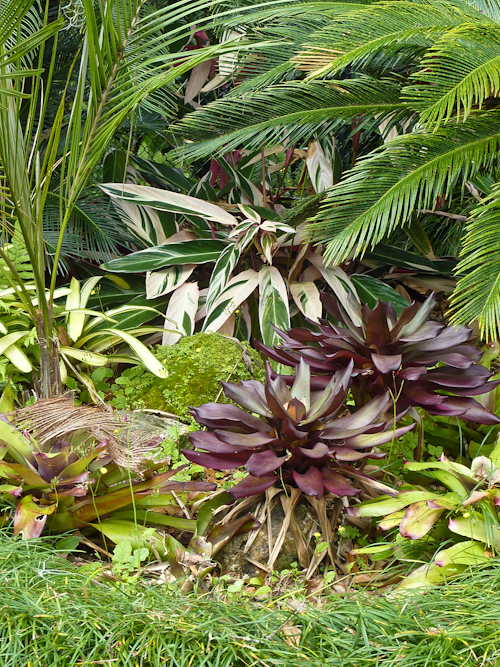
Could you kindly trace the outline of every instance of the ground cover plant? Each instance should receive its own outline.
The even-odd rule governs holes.
[[[23,667],[37,663],[58,666],[99,663],[113,660],[113,664],[150,667],[164,663],[182,667],[187,664],[250,667],[259,664],[287,665],[305,661],[309,664],[349,667],[377,664],[419,667],[495,665],[498,659],[498,567],[489,567],[465,576],[461,580],[425,594],[390,599],[357,593],[341,599],[331,594],[318,605],[313,598],[304,599],[299,591],[262,602],[246,602],[240,597],[189,594],[182,595],[165,584],[134,587],[99,576],[103,568],[67,562],[58,555],[65,547],[38,540],[27,542],[7,536],[4,531],[0,535],[1,582],[4,593],[0,610],[0,654],[5,667]]]

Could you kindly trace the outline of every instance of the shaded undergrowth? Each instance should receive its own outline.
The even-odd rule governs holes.
[[[307,606],[301,613],[278,608],[277,602],[261,603],[240,600],[228,604],[207,595],[182,595],[163,585],[142,586],[132,589],[96,580],[94,575],[61,559],[45,541],[24,542],[0,533],[0,664],[4,667],[39,667],[90,665],[145,667],[168,665],[172,667],[230,667],[310,665],[331,665],[346,667],[390,666],[407,667],[481,666],[500,664],[500,626],[497,621],[500,604],[500,568],[492,567],[426,593],[392,599],[358,593],[348,598],[324,597],[320,607]],[[294,628],[295,640],[282,627],[287,621]]]

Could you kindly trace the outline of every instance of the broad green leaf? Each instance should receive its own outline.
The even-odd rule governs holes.
[[[121,519],[116,519],[110,518],[91,525],[114,543],[118,544],[122,541],[126,540],[130,542],[133,549],[146,547],[151,552],[153,543],[156,549],[161,556],[165,555],[166,551],[166,547],[164,543],[152,528],[146,528],[132,521],[128,521]]]
[[[10,346],[15,345],[18,341],[27,336],[29,332],[25,331],[15,331],[0,338],[0,355],[4,353]]]
[[[111,261],[101,266],[103,270],[127,273],[152,271],[166,267],[191,263],[200,264],[217,261],[222,251],[226,248],[227,244],[221,240],[198,239],[163,245],[139,251]]]
[[[340,267],[326,267],[324,261],[323,257],[312,251],[307,254],[306,258],[319,270],[323,278],[332,289],[334,293],[348,314],[355,326],[361,326],[361,318],[355,303],[360,303],[356,289],[348,275]]]
[[[452,564],[471,565],[480,565],[488,562],[489,558],[485,554],[485,548],[483,544],[471,540],[458,543],[447,549],[440,551],[435,558],[435,563],[442,567]]]
[[[161,210],[199,216],[205,219],[224,224],[235,225],[238,220],[215,204],[194,197],[167,190],[161,190],[151,187],[131,184],[108,183],[100,186],[109,196],[141,205]]]
[[[65,346],[61,346],[60,350],[63,356],[70,357],[88,365],[97,367],[104,366],[109,362],[108,358],[104,355],[89,351]]]
[[[32,371],[32,366],[28,358],[23,351],[19,349],[16,345],[11,345],[4,350],[3,354],[18,370],[22,372],[27,373]]]
[[[392,514],[403,508],[420,501],[432,500],[437,497],[436,493],[425,491],[411,491],[399,493],[396,498],[389,498],[372,502],[361,503],[355,507],[355,515],[361,517],[377,517]]]
[[[189,336],[193,334],[195,325],[195,316],[198,308],[199,294],[198,283],[185,283],[175,291],[171,298],[166,312],[165,329],[162,340],[162,345],[171,345],[176,343],[181,336]]]
[[[13,412],[15,408],[15,394],[12,385],[11,380],[9,379],[4,389],[0,398],[0,413],[3,414]]]
[[[168,377],[168,373],[165,367],[150,351],[145,345],[136,338],[128,333],[115,329],[108,329],[107,331],[121,338],[126,342],[148,370],[158,377],[163,378]]]
[[[147,272],[146,277],[146,294],[148,299],[153,299],[163,296],[172,292],[182,285],[189,278],[197,264],[184,264],[186,265],[172,266],[162,271]]]
[[[34,447],[30,440],[26,437],[3,416],[0,419],[0,443],[6,443],[10,456],[16,461],[21,464],[25,464],[25,459],[29,460],[34,449]]]
[[[472,511],[466,513],[462,516],[450,519],[448,526],[451,531],[457,534],[486,544],[500,550],[500,528],[490,522],[486,523],[483,516]]]
[[[401,535],[410,539],[420,539],[426,535],[432,528],[446,508],[433,509],[429,507],[426,501],[422,500],[412,504],[407,509],[401,521],[399,530]]]
[[[212,272],[210,280],[206,304],[207,315],[210,315],[214,305],[218,297],[228,284],[231,275],[237,263],[240,256],[240,250],[235,246],[228,246],[221,254]]]
[[[367,305],[372,309],[375,307],[377,300],[386,303],[391,303],[394,307],[399,318],[403,309],[409,305],[408,301],[397,292],[385,283],[371,276],[363,275],[352,275],[351,280],[355,287],[358,295],[362,303]]]
[[[137,240],[140,245],[153,247],[163,244],[167,239],[159,212],[148,206],[139,206],[128,201],[114,199],[113,203],[122,221]],[[167,215],[164,211],[161,215]],[[175,231],[177,231],[177,226],[175,226]]]
[[[260,291],[259,302],[259,321],[262,338],[264,343],[271,347],[281,339],[271,326],[273,324],[282,330],[286,330],[290,328],[290,316],[288,302],[288,296],[285,283],[280,273],[276,267],[264,266],[259,270],[259,287]]]
[[[113,513],[111,518],[117,520],[138,521],[142,524],[154,524],[173,528],[185,531],[194,532],[196,525],[196,520],[183,518],[172,516],[151,510],[137,510],[121,510]]]
[[[259,274],[252,269],[248,269],[232,278],[218,297],[213,306],[210,315],[206,317],[202,330],[206,332],[216,332],[236,310],[244,300],[245,301],[259,284]]]
[[[322,306],[319,291],[314,282],[290,282],[290,292],[293,299],[298,308],[305,316],[313,321],[317,322],[322,314]]]
[[[461,573],[466,569],[466,565],[456,564],[452,564],[441,567],[435,563],[432,563],[423,565],[415,570],[398,585],[395,591],[428,588],[446,582],[447,578],[455,576]]]

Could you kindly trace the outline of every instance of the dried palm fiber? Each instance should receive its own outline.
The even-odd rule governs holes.
[[[146,423],[143,418],[137,418],[131,413],[112,412],[94,404],[75,405],[73,400],[63,397],[38,400],[34,405],[17,410],[9,416],[13,424],[22,430],[27,429],[35,437],[42,448],[49,449],[51,445],[60,440],[69,440],[77,433],[87,433],[99,441],[108,440],[107,452],[118,466],[127,468],[139,474],[146,469],[145,461],[151,458],[152,451],[165,436],[154,422],[150,424]]]

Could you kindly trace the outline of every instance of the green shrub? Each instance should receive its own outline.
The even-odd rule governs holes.
[[[217,400],[222,403],[229,402],[220,391],[221,387],[220,382],[254,379],[262,380],[265,374],[259,355],[248,344],[240,343],[217,334],[198,333],[190,337],[184,337],[175,346],[157,346],[155,356],[168,368],[169,376],[165,379],[161,379],[139,367],[127,369],[116,381],[112,388],[115,394],[110,404],[119,409],[152,409],[173,413],[182,418],[191,420],[188,410],[190,406],[196,406]]]

